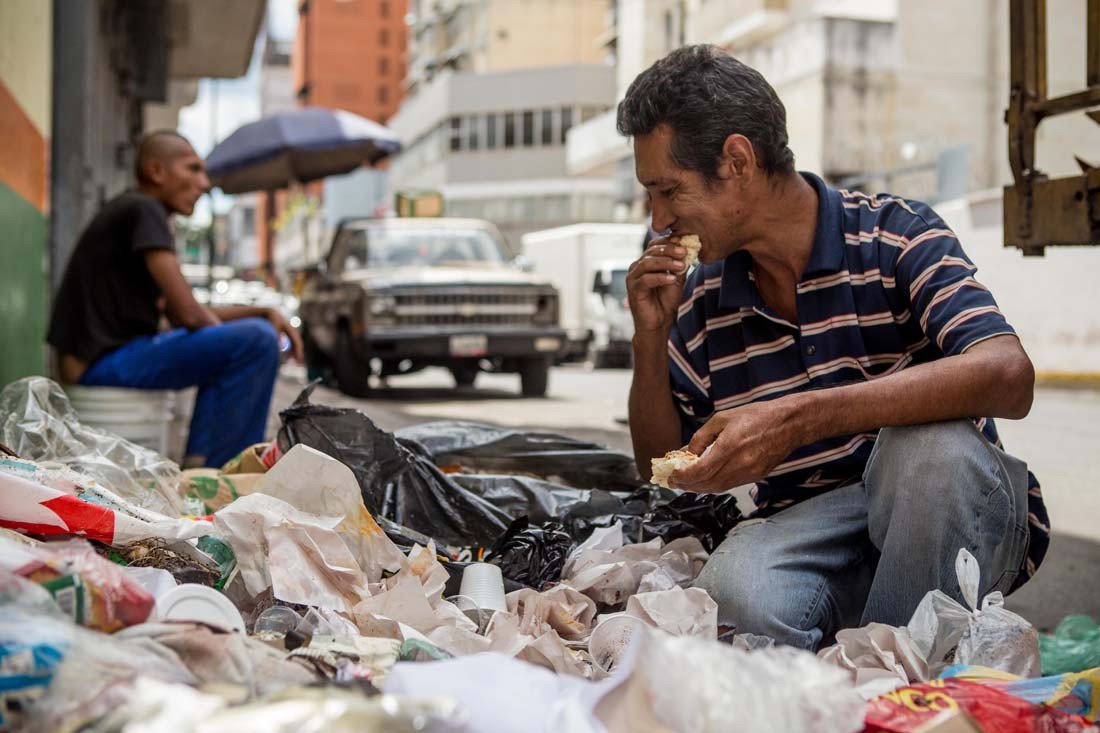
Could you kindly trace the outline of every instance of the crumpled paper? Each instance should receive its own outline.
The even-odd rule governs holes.
[[[218,534],[230,544],[236,556],[239,570],[247,592],[254,598],[270,588],[280,600],[342,611],[348,610],[362,598],[369,596],[366,578],[343,540],[336,531],[342,520],[338,517],[323,517],[299,511],[286,502],[260,493],[242,497],[215,515],[214,527]]]
[[[389,539],[364,505],[359,485],[352,470],[340,461],[305,445],[295,445],[260,480],[255,492],[283,500],[302,512],[341,519],[336,528],[355,556],[359,566],[370,582],[378,582],[384,571],[397,572],[404,564],[405,558],[398,547]]]
[[[519,628],[523,634],[540,635],[551,628],[563,639],[577,640],[585,638],[591,631],[596,613],[595,601],[568,585],[558,585],[540,593],[528,588],[509,593],[506,598],[509,612],[517,615],[520,619]]]
[[[818,658],[848,671],[857,689],[864,698],[869,700],[899,687],[916,682],[925,682],[930,679],[927,661],[917,647],[908,630],[877,623],[873,623],[864,627],[839,631],[836,635],[836,644],[821,650],[818,654]]]
[[[598,529],[583,543],[576,548],[567,560],[563,573],[564,582],[599,603],[616,607],[637,592],[650,592],[688,586],[700,571],[708,556],[700,541],[693,537],[679,538],[666,546],[659,537],[648,542],[623,546],[622,523],[617,522],[610,527]]]
[[[717,604],[704,589],[694,587],[686,589],[677,586],[670,589],[636,594],[627,600],[625,613],[674,636],[696,636],[712,640],[717,640]]]

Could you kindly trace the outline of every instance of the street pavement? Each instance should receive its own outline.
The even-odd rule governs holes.
[[[1045,631],[1053,628],[1064,615],[1086,612],[1100,619],[1100,493],[1095,489],[1100,482],[1100,391],[1039,388],[1030,417],[1022,421],[1002,421],[998,423],[1007,450],[1027,461],[1042,484],[1054,531],[1051,549],[1037,576],[1008,600],[1008,606]],[[474,388],[456,389],[448,372],[437,368],[390,380],[367,399],[353,399],[321,386],[313,395],[314,403],[357,407],[387,431],[432,420],[476,420],[521,429],[559,432],[631,453],[629,431],[625,424],[630,377],[629,370],[590,370],[576,364],[553,369],[547,398],[531,399],[520,397],[518,375],[481,374]],[[304,371],[292,365],[285,368],[276,390],[271,420],[277,425],[277,412],[291,402],[305,383]],[[748,510],[744,493],[737,491],[743,512]]]

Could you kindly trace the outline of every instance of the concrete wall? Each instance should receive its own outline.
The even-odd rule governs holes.
[[[487,24],[486,47],[473,67],[478,71],[486,72],[536,67],[600,63],[605,53],[594,43],[604,26],[605,4],[594,0],[492,0],[488,5],[486,19],[480,22]]]
[[[42,374],[45,366],[42,343],[45,331],[47,292],[47,220],[49,200],[48,146],[51,129],[51,3],[34,0],[7,0],[0,4],[0,315],[0,340],[4,355],[0,360],[0,386],[25,375]]]
[[[1045,258],[1025,258],[1018,250],[1002,247],[1002,210],[1000,192],[993,192],[937,205],[936,210],[956,233],[965,250],[978,267],[977,279],[990,288],[1010,324],[1015,328],[1040,375],[1083,374],[1100,377],[1100,316],[1096,308],[1096,273],[1100,271],[1100,247],[1047,248]]]

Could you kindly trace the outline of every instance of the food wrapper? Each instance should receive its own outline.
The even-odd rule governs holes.
[[[1030,702],[990,686],[960,679],[944,679],[893,690],[868,703],[865,721],[867,733],[917,733],[955,716],[961,711],[971,718],[980,730],[999,733],[1032,733],[1037,730],[1046,733],[1096,733],[1100,730],[1084,718]]]
[[[169,518],[139,507],[95,484],[65,488],[56,488],[41,483],[39,474],[13,471],[10,459],[3,459],[7,466],[0,466],[0,526],[24,533],[46,536],[79,536],[117,546],[144,539],[155,538],[173,540],[197,538],[211,533],[210,522]]]
[[[0,539],[0,567],[19,576],[37,583],[49,592],[63,612],[79,624],[105,632],[111,632],[143,622],[149,617],[154,605],[154,597],[125,573],[121,567],[99,556],[87,542],[77,541],[32,547]]]

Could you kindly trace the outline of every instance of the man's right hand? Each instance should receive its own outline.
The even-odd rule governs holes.
[[[628,298],[635,325],[636,334],[666,338],[674,323],[681,300],[686,268],[684,262],[686,251],[679,244],[679,236],[668,236],[652,240],[640,259],[633,263],[627,275]]]

